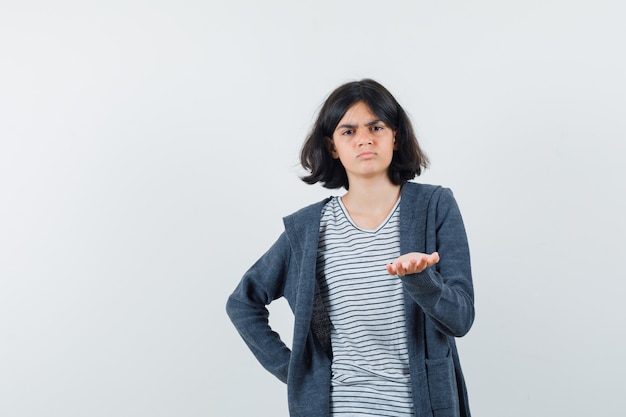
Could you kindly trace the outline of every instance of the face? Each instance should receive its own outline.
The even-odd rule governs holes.
[[[358,178],[372,178],[379,177],[388,179],[388,169],[392,160],[393,152],[396,148],[395,141],[395,132],[370,110],[369,106],[362,102],[358,102],[348,109],[338,124],[331,138],[327,139],[329,150],[333,157],[340,160],[347,173],[349,183]]]

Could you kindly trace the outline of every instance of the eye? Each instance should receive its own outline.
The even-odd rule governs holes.
[[[347,129],[342,132],[342,136],[343,135],[347,136],[353,134],[354,131],[351,129]]]
[[[383,126],[380,126],[376,125],[371,127],[371,130],[375,132],[381,131],[383,130]]]

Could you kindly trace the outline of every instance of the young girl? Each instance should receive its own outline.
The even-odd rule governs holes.
[[[411,182],[429,163],[419,145],[408,116],[392,95],[379,83],[368,79],[339,86],[327,99],[301,152],[301,164],[310,173],[302,179],[309,184],[319,183],[330,189],[344,187],[347,191],[343,196],[330,198],[302,209],[284,219],[285,230],[272,247],[248,270],[227,302],[227,312],[242,337],[261,364],[287,385],[290,416],[469,416],[468,399],[454,338],[466,335],[474,320],[473,290],[468,245],[461,216],[451,191],[445,188]],[[267,305],[281,296],[286,298],[294,314],[294,331],[291,351],[269,326]]]

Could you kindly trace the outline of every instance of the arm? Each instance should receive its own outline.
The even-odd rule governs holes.
[[[405,255],[397,260],[408,262],[405,268],[406,274],[401,278],[411,297],[434,323],[439,330],[448,335],[459,337],[465,335],[470,329],[474,319],[474,299],[469,250],[466,234],[461,215],[451,191],[443,188],[435,209],[435,253],[429,255],[418,253]]]
[[[269,313],[266,307],[274,300],[282,296],[289,260],[290,249],[284,232],[270,249],[247,271],[236,288],[227,301],[226,310],[235,327],[259,362],[270,372],[283,382],[287,381],[289,362],[291,353],[278,334],[271,329],[268,321]]]

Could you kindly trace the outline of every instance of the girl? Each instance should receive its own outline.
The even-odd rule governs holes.
[[[248,270],[227,302],[227,311],[236,328],[261,364],[287,385],[290,416],[469,416],[468,399],[454,338],[466,335],[474,320],[473,290],[468,245],[461,216],[451,191],[441,187],[410,182],[428,166],[428,160],[418,143],[408,116],[392,95],[380,83],[366,79],[341,85],[326,100],[301,151],[301,164],[310,173],[302,179],[309,184],[319,183],[330,189],[344,187],[347,191],[343,196],[329,198],[284,218],[285,230],[272,247]],[[267,305],[279,297],[286,298],[294,314],[294,331],[291,351],[269,327]]]

